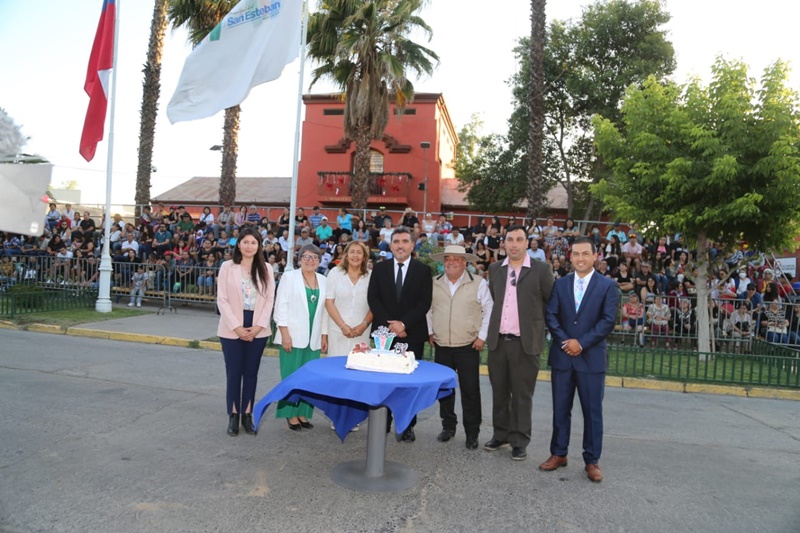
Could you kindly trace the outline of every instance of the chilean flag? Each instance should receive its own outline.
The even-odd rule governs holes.
[[[115,0],[104,0],[101,14],[90,57],[84,88],[90,99],[80,143],[80,153],[88,162],[94,158],[97,143],[103,139],[105,119],[108,105],[108,95],[110,75],[110,71],[113,67],[113,54],[115,22]]]

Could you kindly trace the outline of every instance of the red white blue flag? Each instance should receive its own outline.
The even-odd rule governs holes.
[[[88,162],[94,158],[97,143],[103,139],[105,119],[108,105],[108,95],[110,76],[110,72],[113,67],[113,54],[115,23],[115,0],[103,0],[103,6],[89,61],[84,88],[90,99],[80,143],[80,153]]]

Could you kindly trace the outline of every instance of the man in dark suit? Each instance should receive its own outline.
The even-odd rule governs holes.
[[[527,455],[526,448],[530,442],[532,421],[532,398],[540,364],[540,355],[544,347],[544,321],[545,307],[550,296],[554,281],[552,270],[547,263],[531,259],[526,252],[528,247],[527,236],[524,227],[516,225],[507,228],[506,241],[507,258],[503,261],[493,263],[489,269],[489,286],[494,303],[489,324],[487,343],[489,348],[488,367],[493,396],[493,438],[484,444],[484,450],[493,451],[511,444],[513,460],[524,460]]]
[[[390,260],[379,262],[374,266],[368,289],[368,304],[373,314],[372,331],[383,325],[396,334],[394,342],[408,343],[408,351],[413,351],[417,359],[422,359],[424,346],[429,337],[426,318],[427,313],[431,306],[432,294],[432,273],[428,266],[410,257],[414,247],[410,229],[401,226],[394,230],[391,237],[391,251],[394,257]],[[416,422],[416,416],[410,425],[403,433],[401,439],[412,443],[415,439],[413,427]],[[386,427],[388,431],[391,420],[391,413]]]
[[[567,466],[567,457],[571,425],[571,412],[576,388],[578,393],[584,420],[583,455],[587,477],[594,482],[601,482],[603,475],[598,463],[601,454],[603,430],[602,403],[607,362],[606,338],[613,330],[618,312],[619,296],[615,281],[596,274],[593,267],[596,257],[593,241],[582,236],[574,242],[571,257],[574,273],[557,280],[546,310],[547,325],[552,336],[549,358],[553,404],[553,429],[550,447],[551,457],[539,466],[540,470],[551,471]]]

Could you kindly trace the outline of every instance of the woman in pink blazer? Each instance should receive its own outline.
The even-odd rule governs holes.
[[[217,334],[222,345],[226,368],[227,384],[226,402],[229,419],[227,433],[231,436],[238,435],[240,422],[248,434],[255,434],[252,418],[252,409],[261,359],[267,339],[271,333],[270,321],[273,308],[275,283],[272,268],[264,259],[260,236],[252,227],[244,227],[241,232],[235,246],[232,260],[223,262],[218,277],[217,305],[220,312],[220,319]]]

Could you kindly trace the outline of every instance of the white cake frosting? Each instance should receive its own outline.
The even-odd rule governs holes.
[[[364,371],[405,374],[410,374],[417,368],[418,364],[414,356],[413,352],[405,352],[405,354],[398,354],[393,351],[379,350],[371,350],[367,352],[353,351],[348,354],[345,368]]]

